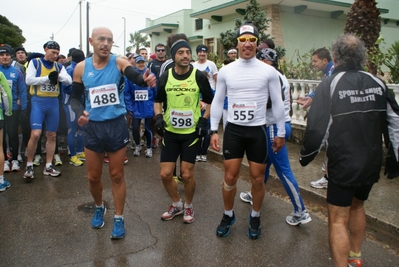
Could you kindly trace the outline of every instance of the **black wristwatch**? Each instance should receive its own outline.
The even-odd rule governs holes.
[[[212,135],[218,132],[216,131],[212,131],[211,129],[210,134],[211,135]]]

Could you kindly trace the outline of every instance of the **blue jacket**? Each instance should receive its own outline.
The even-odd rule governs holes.
[[[13,110],[18,110],[19,106],[17,104],[17,100],[19,99],[20,100],[21,108],[22,110],[26,110],[27,106],[27,93],[24,75],[22,73],[19,68],[18,68],[11,66],[4,67],[3,65],[0,65],[0,72],[2,72],[6,78],[10,85],[11,82],[13,86],[9,86],[12,92],[13,106],[12,104]]]
[[[132,114],[134,118],[152,118],[154,115],[154,100],[156,95],[157,87],[152,88],[148,86],[144,87],[140,87],[129,80],[125,77],[125,89],[124,93],[125,95],[125,103],[127,111]],[[143,70],[136,69],[138,72],[143,73],[145,72],[147,68]]]
[[[66,85],[62,84],[62,98],[63,104],[68,105],[70,104],[70,98],[72,89],[72,85]],[[73,73],[77,63],[72,61],[70,65],[66,68],[67,73],[73,78]]]

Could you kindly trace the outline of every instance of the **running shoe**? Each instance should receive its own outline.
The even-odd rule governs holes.
[[[207,155],[201,155],[200,158],[201,163],[202,162],[206,162],[207,160]]]
[[[85,153],[86,152],[79,152],[81,153],[77,153],[76,155],[80,161],[85,161],[86,160]]]
[[[104,225],[104,216],[107,210],[105,206],[101,207],[95,207],[95,212],[93,216],[92,223],[91,221],[92,228],[97,229],[99,229],[103,227]]]
[[[3,179],[4,183],[0,183],[0,192],[2,192],[9,188],[11,186],[10,182],[4,179],[4,181]]]
[[[194,222],[195,218],[194,217],[194,212],[192,207],[188,207],[187,209],[186,207],[184,208],[183,221],[184,223],[189,224],[193,222]]]
[[[328,184],[328,180],[326,179],[326,175],[319,179],[320,180],[310,182],[311,187],[319,189],[322,189],[327,188]]]
[[[200,162],[201,161],[201,157],[202,156],[198,155],[196,157],[196,162]]]
[[[241,192],[240,195],[240,199],[245,202],[250,203],[252,206],[253,204],[252,199],[252,195],[250,191],[246,191],[248,192]]]
[[[13,160],[11,164],[12,165],[11,167],[11,171],[15,171],[19,172],[21,170],[20,165],[18,160]]]
[[[42,160],[41,155],[36,155],[34,156],[33,165],[35,166],[39,166],[42,162]]]
[[[43,175],[49,175],[47,176],[57,177],[61,175],[61,172],[57,170],[51,165],[50,164],[49,168],[44,168],[43,173]]]
[[[59,155],[58,154],[54,154],[54,165],[57,166],[62,166],[62,164],[63,164],[61,159]]]
[[[25,178],[33,179],[34,177],[34,173],[33,166],[28,166],[27,165],[26,170],[23,177],[23,178],[27,179]]]
[[[83,164],[83,163],[76,154],[75,156],[71,157],[69,163],[70,164],[76,166],[82,166]]]
[[[348,260],[348,266],[351,267],[362,267],[363,265],[363,260],[360,258],[355,257],[351,258],[351,256]]]
[[[286,222],[291,225],[294,226],[301,224],[305,224],[310,222],[312,220],[308,212],[306,210],[300,214],[295,214],[295,212],[293,212],[289,215],[286,218]]]
[[[124,160],[124,164],[125,166],[128,162],[128,160],[127,156],[125,156]]]
[[[142,150],[141,145],[136,145],[135,150],[133,154],[134,157],[139,157],[140,155],[141,150],[141,148]]]
[[[18,154],[17,159],[21,164],[23,162],[23,158],[22,158],[21,154]]]
[[[145,152],[145,157],[147,158],[151,158],[153,154],[152,152],[152,148],[147,148]]]
[[[12,160],[12,154],[9,150],[7,153],[7,160]]]
[[[230,227],[235,223],[236,219],[234,212],[233,211],[233,216],[231,217],[225,214],[223,214],[223,217],[220,224],[218,226],[216,231],[216,235],[220,237],[226,237],[230,232]]]
[[[8,160],[5,160],[4,163],[4,172],[11,172],[10,163]]]
[[[110,236],[111,239],[120,239],[124,237],[125,235],[124,223],[124,219],[122,218],[114,218],[114,224],[112,232]]]
[[[109,163],[109,158],[106,156],[104,156],[104,163]]]
[[[249,219],[249,227],[247,232],[247,236],[251,239],[257,239],[260,237],[261,233],[260,221],[260,217],[252,217],[250,214]]]
[[[172,204],[167,211],[161,215],[161,219],[164,220],[170,220],[174,218],[175,216],[180,215],[184,213],[184,210],[180,208],[176,207],[175,208]]]

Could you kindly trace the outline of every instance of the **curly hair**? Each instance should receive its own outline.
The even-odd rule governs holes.
[[[363,41],[359,39],[359,38],[352,34],[343,34],[338,37],[335,41],[332,46],[332,56],[336,64],[342,66],[354,66],[363,65],[366,61],[366,49]]]

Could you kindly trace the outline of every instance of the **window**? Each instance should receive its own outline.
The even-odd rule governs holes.
[[[202,30],[203,28],[203,19],[196,19],[195,22],[195,30]]]

